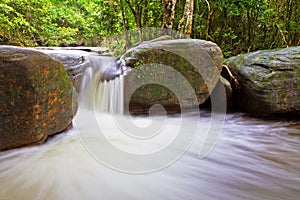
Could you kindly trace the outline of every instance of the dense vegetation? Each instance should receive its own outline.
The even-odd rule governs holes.
[[[28,46],[34,46],[41,45],[45,46],[56,45],[54,46],[75,44],[98,45],[106,38],[124,31],[141,27],[162,27],[165,9],[166,0],[0,0],[0,44],[8,44]],[[229,56],[249,51],[298,45],[300,38],[300,0],[193,0],[193,17],[192,30],[189,37],[195,38],[211,40],[215,42],[223,49],[225,56]],[[185,7],[188,0],[176,0],[173,30],[177,31],[185,12]]]

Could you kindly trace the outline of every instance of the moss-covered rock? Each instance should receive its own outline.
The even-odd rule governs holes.
[[[145,42],[129,50],[120,58],[125,61],[126,66],[133,69],[135,73],[129,72],[125,79],[125,102],[129,102],[129,110],[139,111],[143,112],[148,110],[151,105],[160,104],[170,111],[178,110],[183,107],[188,107],[195,104],[199,105],[205,102],[218,81],[222,65],[223,56],[220,48],[214,43],[208,41],[192,39],[176,39],[172,40],[156,40]],[[178,99],[175,91],[169,87],[161,85],[167,79],[176,89],[186,93],[184,99]],[[132,94],[128,91],[128,87],[132,88],[144,81],[148,83],[140,87]],[[179,72],[187,82],[184,82],[177,77]],[[188,85],[192,86],[193,91],[186,92],[189,87]],[[164,66],[170,67],[173,71],[165,68]],[[196,98],[195,102],[192,92]]]
[[[48,136],[65,130],[71,123],[75,111],[74,102],[74,89],[63,65],[59,62],[54,60],[45,54],[37,51],[15,47],[7,46],[0,46],[0,151],[25,145],[44,142]]]
[[[292,47],[281,49],[260,51],[230,58],[225,62],[229,67],[238,80],[239,84],[239,90],[237,91],[236,100],[237,106],[243,111],[254,114],[293,114],[300,115],[300,47]]]
[[[80,93],[81,86],[84,73],[85,70],[89,64],[84,56],[79,54],[70,54],[58,52],[57,54],[55,51],[47,51],[45,53],[56,60],[60,61],[64,66],[68,74],[73,85],[78,93]]]

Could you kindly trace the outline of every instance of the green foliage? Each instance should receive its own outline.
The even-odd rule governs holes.
[[[112,21],[117,18],[113,15],[115,13],[113,9],[114,5],[110,2],[99,0],[88,1],[80,0],[65,0],[67,1],[59,0],[5,0],[0,3],[0,43],[5,44],[10,44],[27,46],[46,45],[52,45],[56,46],[62,44],[79,43],[83,42],[88,45],[94,45],[99,44],[103,37],[112,34],[116,31],[121,31],[113,29],[112,24],[118,24]]]
[[[29,24],[24,15],[19,12],[12,6],[8,4],[6,4],[7,1],[3,3],[0,3],[0,41],[13,44],[17,44],[23,40],[30,45],[31,43],[31,39],[30,35],[36,30]],[[21,37],[23,36],[25,32],[26,36],[27,37]]]
[[[300,2],[296,0],[209,0],[211,8],[211,17],[208,23],[207,20],[209,14],[205,0],[196,0],[193,33],[193,37],[213,40],[215,42],[221,47],[226,57],[260,49],[281,48],[279,47],[295,46],[300,39],[300,28],[299,24],[300,16]],[[205,32],[208,27],[208,36]]]
[[[112,36],[119,34],[123,37],[123,31],[134,29],[140,25],[144,28],[151,27],[162,27],[162,0],[0,0],[0,44],[8,44],[28,46],[34,46],[41,45],[46,46],[55,45],[83,44],[93,46],[98,45]],[[260,49],[266,49],[298,45],[300,38],[300,2],[296,0],[195,0],[192,38],[211,40],[221,47],[226,57]],[[121,51],[145,39],[143,35],[129,35],[127,41],[110,42],[111,47],[115,46]],[[185,0],[177,0],[175,15],[174,29],[176,29],[183,14]],[[207,2],[209,2],[210,10],[208,8]],[[152,39],[154,37],[146,36]]]

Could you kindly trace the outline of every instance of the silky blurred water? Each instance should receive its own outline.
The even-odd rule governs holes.
[[[92,157],[82,145],[75,127],[67,132],[53,137],[44,145],[0,152],[0,200],[9,199],[13,200],[20,199],[30,200],[37,199],[73,200],[92,199],[147,199],[151,200],[156,199],[198,199],[211,200],[220,199],[224,200],[245,199],[250,200],[264,199],[277,200],[281,199],[298,200],[300,195],[300,121],[286,120],[267,120],[251,118],[241,114],[228,114],[220,138],[212,152],[205,158],[200,159],[198,155],[201,141],[196,140],[191,147],[181,158],[171,165],[155,172],[143,174],[128,174],[113,170],[103,165]],[[200,120],[200,129],[206,129],[210,122],[209,114],[202,110],[200,117],[192,111],[184,117],[191,122]],[[168,121],[171,125],[167,127],[171,133],[178,125],[179,116],[169,116]],[[147,123],[147,117],[134,117],[134,121]],[[114,138],[114,142],[123,146],[130,145],[120,139]],[[107,133],[112,133],[118,130],[109,129]],[[156,120],[161,120],[158,116]],[[146,163],[138,163],[142,165]]]

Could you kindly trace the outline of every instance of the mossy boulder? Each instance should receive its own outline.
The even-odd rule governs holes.
[[[72,121],[76,108],[74,94],[75,91],[63,65],[59,62],[54,60],[44,53],[28,49],[9,46],[0,46],[0,150],[4,150],[30,144],[42,143],[46,140],[48,136],[62,131],[69,127]]]
[[[152,105],[157,104],[164,106],[167,111],[179,111],[181,107],[187,108],[195,105],[200,105],[206,101],[218,81],[222,65],[223,56],[220,48],[215,43],[203,40],[189,39],[175,39],[171,40],[156,40],[145,42],[127,51],[121,58],[125,62],[126,66],[132,69],[132,71],[129,70],[128,75],[124,77],[125,81],[125,109],[128,105],[131,112],[147,112]],[[136,88],[141,82],[146,83],[140,87],[132,94],[129,88]],[[184,92],[184,98],[178,99],[178,92]],[[172,88],[165,84],[166,80],[171,83]],[[186,82],[179,78],[178,73],[183,77]],[[189,87],[193,88],[190,91]]]
[[[300,115],[300,47],[292,47],[290,48],[272,50],[267,50],[250,53],[230,58],[225,62],[231,70],[239,82],[239,88],[236,92],[235,101],[238,107],[243,111],[253,114],[261,115],[278,114],[291,114]]]

